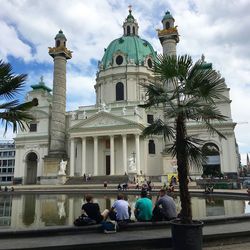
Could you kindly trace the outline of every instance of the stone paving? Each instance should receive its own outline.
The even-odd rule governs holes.
[[[250,242],[244,242],[240,244],[238,244],[224,245],[220,246],[208,247],[203,248],[203,250],[237,250],[235,249],[240,250],[249,250],[250,248]]]

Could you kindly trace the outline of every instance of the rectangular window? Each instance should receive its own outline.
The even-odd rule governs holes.
[[[155,145],[154,140],[149,140],[148,148],[149,154],[155,154]]]
[[[9,156],[11,157],[15,156],[15,151],[9,151]]]
[[[154,116],[150,114],[148,114],[147,117],[147,121],[150,125],[151,124],[154,122]]]
[[[3,165],[1,166],[5,166],[3,167],[7,166],[7,160],[3,160]]]
[[[12,168],[8,168],[8,173],[12,173]]]
[[[12,177],[10,176],[8,176],[7,179],[7,181],[12,181]]]
[[[8,172],[7,171],[7,168],[3,168],[2,171],[4,173]]]
[[[30,132],[36,132],[37,130],[37,124],[35,123],[31,123],[30,126]]]
[[[3,152],[3,156],[6,157],[8,156],[8,151],[4,151],[6,152]]]

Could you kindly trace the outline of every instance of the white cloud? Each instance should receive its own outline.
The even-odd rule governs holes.
[[[0,28],[2,36],[1,35],[0,50],[0,58],[4,60],[6,60],[8,55],[11,55],[17,58],[21,58],[25,60],[26,61],[30,60],[32,57],[31,52],[31,48],[26,44],[20,40],[16,31],[14,27],[0,20]]]

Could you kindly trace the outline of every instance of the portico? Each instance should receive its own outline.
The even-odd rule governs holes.
[[[140,144],[145,142],[140,136],[142,129],[142,125],[123,118],[116,119],[111,113],[101,112],[96,114],[94,118],[76,125],[71,129],[70,138],[70,176],[89,174],[96,175],[122,175],[128,172],[128,157],[134,156],[134,160],[136,164],[137,173],[139,174],[141,170],[141,158],[144,147]],[[95,131],[91,130],[93,123],[98,124],[104,121],[105,119],[105,124],[95,129]]]
[[[141,162],[140,156],[141,152],[140,141],[140,134],[113,134],[111,135],[85,136],[79,137],[74,137],[70,138],[70,176],[75,176],[75,174],[83,176],[86,173],[94,175],[105,175],[107,166],[105,166],[104,163],[108,164],[106,159],[102,160],[104,158],[108,156],[110,169],[110,175],[116,175],[128,173],[128,151],[130,155],[134,155],[136,164],[137,173],[139,174],[141,170],[140,162]],[[87,157],[87,147],[93,150],[91,154],[93,159],[87,160],[91,157]],[[78,148],[80,148],[80,155],[76,154]],[[118,168],[116,168],[116,164],[122,165]],[[80,167],[77,163],[80,162]],[[101,154],[104,157],[100,157]],[[80,161],[76,160],[80,158]]]

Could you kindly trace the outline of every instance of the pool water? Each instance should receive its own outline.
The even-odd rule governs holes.
[[[0,197],[0,229],[11,228],[15,229],[28,228],[41,228],[50,226],[67,225],[73,225],[73,221],[81,214],[81,207],[84,202],[84,194],[23,194],[21,195],[4,195]],[[205,197],[192,197],[192,210],[194,219],[200,219],[213,216],[235,216],[250,213],[250,201],[237,199],[232,199],[210,196]],[[116,199],[116,195],[105,195],[95,194],[94,197],[94,201],[99,203],[101,210],[110,209],[113,203]],[[128,195],[127,198],[133,212],[135,203],[139,196],[135,195]],[[174,197],[178,213],[180,210],[180,200],[178,196]],[[153,204],[157,198],[154,195],[152,198]],[[132,219],[134,218],[134,214],[132,212]]]

